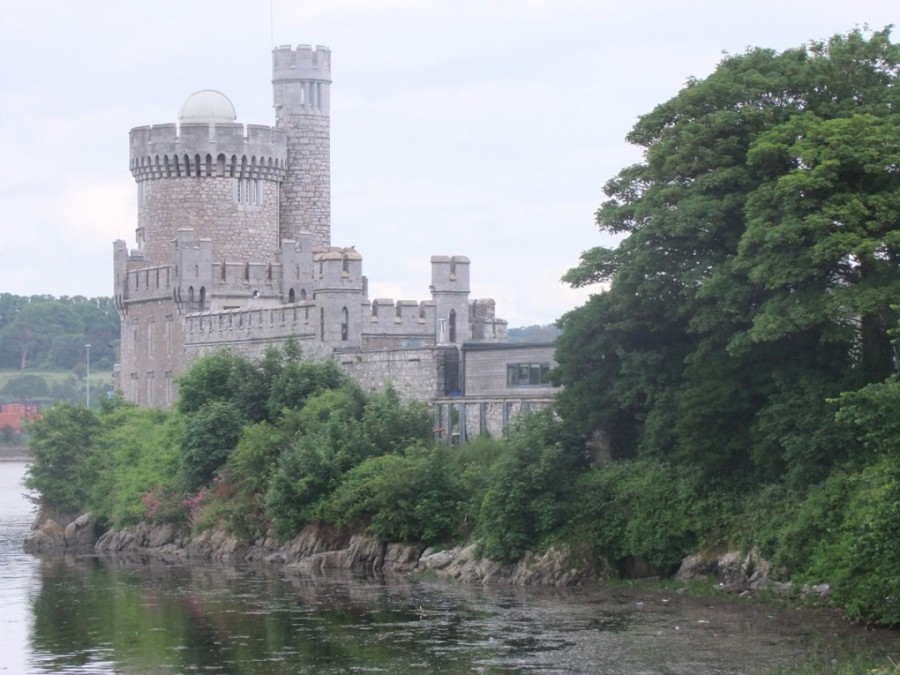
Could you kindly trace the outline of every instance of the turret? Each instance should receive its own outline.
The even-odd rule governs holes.
[[[470,260],[464,256],[431,256],[432,276],[431,291],[436,310],[435,338],[438,344],[460,344],[470,338],[468,297],[470,292],[469,279]]]
[[[287,174],[281,191],[281,239],[298,240],[301,231],[313,232],[316,246],[327,248],[331,245],[330,226],[330,110],[331,52],[327,47],[300,45],[295,49],[290,46],[281,46],[273,49],[273,101],[276,117],[276,126],[287,134]]]
[[[173,243],[174,249],[174,260],[176,268],[176,283],[173,296],[177,304],[181,306],[184,313],[202,312],[210,309],[209,298],[213,288],[212,269],[212,242],[208,239],[197,239],[193,230],[185,228],[179,230]]]
[[[282,271],[282,302],[290,304],[313,299],[314,292],[313,275],[313,235],[308,232],[301,232],[299,241],[286,240],[282,241],[281,251]]]
[[[284,131],[266,126],[237,124],[234,107],[225,95],[211,90],[202,90],[191,95],[182,107],[178,125],[171,124],[137,127],[130,132],[130,168],[138,186],[138,225],[136,236],[138,250],[151,263],[167,262],[172,241],[181,228],[194,228],[195,236],[212,239],[214,259],[268,259],[277,251],[279,244],[279,184],[284,177],[287,154],[287,139]]]
[[[315,300],[320,313],[320,332],[319,339],[334,348],[347,347],[359,347],[361,338],[361,316],[360,307],[366,291],[362,268],[362,257],[355,249],[335,247],[317,254],[314,259],[315,289]]]

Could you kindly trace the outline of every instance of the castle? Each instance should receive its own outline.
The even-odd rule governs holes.
[[[178,377],[197,357],[224,346],[255,360],[270,346],[294,338],[309,358],[333,358],[362,386],[375,390],[390,382],[405,398],[431,401],[440,437],[461,440],[474,433],[499,433],[517,412],[549,403],[554,393],[545,379],[553,358],[552,346],[507,343],[507,322],[496,317],[493,299],[470,299],[470,261],[464,256],[432,256],[430,298],[422,301],[369,298],[362,256],[352,247],[332,246],[330,216],[330,115],[331,51],[324,46],[277,47],[273,51],[274,126],[237,123],[234,104],[221,92],[206,89],[192,94],[182,106],[178,122],[136,127],[130,131],[130,170],[137,184],[138,210],[135,250],[120,239],[114,243],[114,297],[121,321],[120,355],[115,371],[116,387],[129,400],[143,406],[172,407]]]

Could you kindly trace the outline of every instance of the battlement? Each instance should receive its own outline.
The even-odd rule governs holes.
[[[370,314],[363,326],[363,334],[376,334],[433,337],[435,318],[435,304],[431,301],[394,300],[380,298],[372,301]]]
[[[331,53],[327,47],[320,46],[300,45],[294,50],[288,45],[273,49],[273,101],[279,126],[283,125],[285,117],[308,116],[327,116],[330,110]]]
[[[133,302],[142,301],[168,299],[172,297],[175,274],[174,268],[170,265],[144,266],[137,268],[129,269],[122,280],[122,287],[118,289],[123,301]]]
[[[185,343],[225,345],[240,342],[281,340],[291,337],[301,340],[314,340],[318,332],[318,323],[319,313],[315,311],[315,306],[311,301],[293,305],[256,309],[247,308],[228,310],[193,313],[185,316]]]
[[[283,130],[263,125],[231,123],[192,123],[183,125],[165,124],[136,127],[130,131],[130,169],[136,181],[192,176],[250,178],[280,181],[284,178],[287,153],[287,136]]]
[[[295,49],[288,45],[283,45],[273,49],[273,82],[282,81],[322,81],[331,82],[331,52],[329,48],[324,46],[298,45]]]
[[[455,293],[470,293],[470,260],[465,256],[431,256],[432,277],[431,288],[432,292]]]

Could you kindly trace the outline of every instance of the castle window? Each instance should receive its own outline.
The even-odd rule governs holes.
[[[343,306],[342,311],[341,338],[342,341],[347,341],[349,336],[349,314],[347,308]]]
[[[205,306],[206,294],[205,287],[201,287],[199,293],[198,307],[198,311],[204,311]]]
[[[188,290],[188,305],[189,311],[193,311],[194,305],[194,289],[191,285]]]
[[[300,297],[301,301],[305,301],[307,299],[307,295],[306,290],[304,287],[300,292]]]
[[[449,316],[449,343],[456,343],[456,314],[455,310],[451,310]]]
[[[165,390],[164,394],[165,398],[165,403],[166,407],[171,407],[173,400],[173,376],[172,371],[165,371],[164,375],[165,379]]]
[[[320,308],[320,340],[324,342],[325,336],[325,315],[324,308]]]
[[[288,303],[292,305],[295,301],[295,292],[293,288],[291,288],[290,290],[289,288],[288,299]]]
[[[348,259],[345,255],[342,261],[342,276],[345,277],[349,276],[349,263]]]
[[[147,356],[152,357],[154,352],[155,336],[155,321],[152,317],[148,320],[147,333]]]
[[[517,363],[515,364],[507,364],[507,386],[511,387],[534,386],[551,386],[548,376],[550,369],[549,363]]]
[[[234,198],[237,203],[255,206],[260,204],[260,188],[258,179],[240,178],[236,178],[234,182]]]
[[[166,315],[165,319],[164,332],[166,355],[171,356],[172,352],[173,324],[173,315]],[[202,329],[202,320],[201,322],[201,331]]]

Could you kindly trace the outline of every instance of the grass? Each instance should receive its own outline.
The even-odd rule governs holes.
[[[52,370],[30,369],[23,371],[16,369],[0,369],[0,390],[4,387],[9,380],[25,375],[33,375],[41,377],[47,382],[48,386],[53,386],[53,384],[67,381],[71,377],[76,377],[74,373],[70,370]],[[93,386],[110,383],[112,376],[112,370],[101,370],[97,371],[92,368],[90,379]]]

